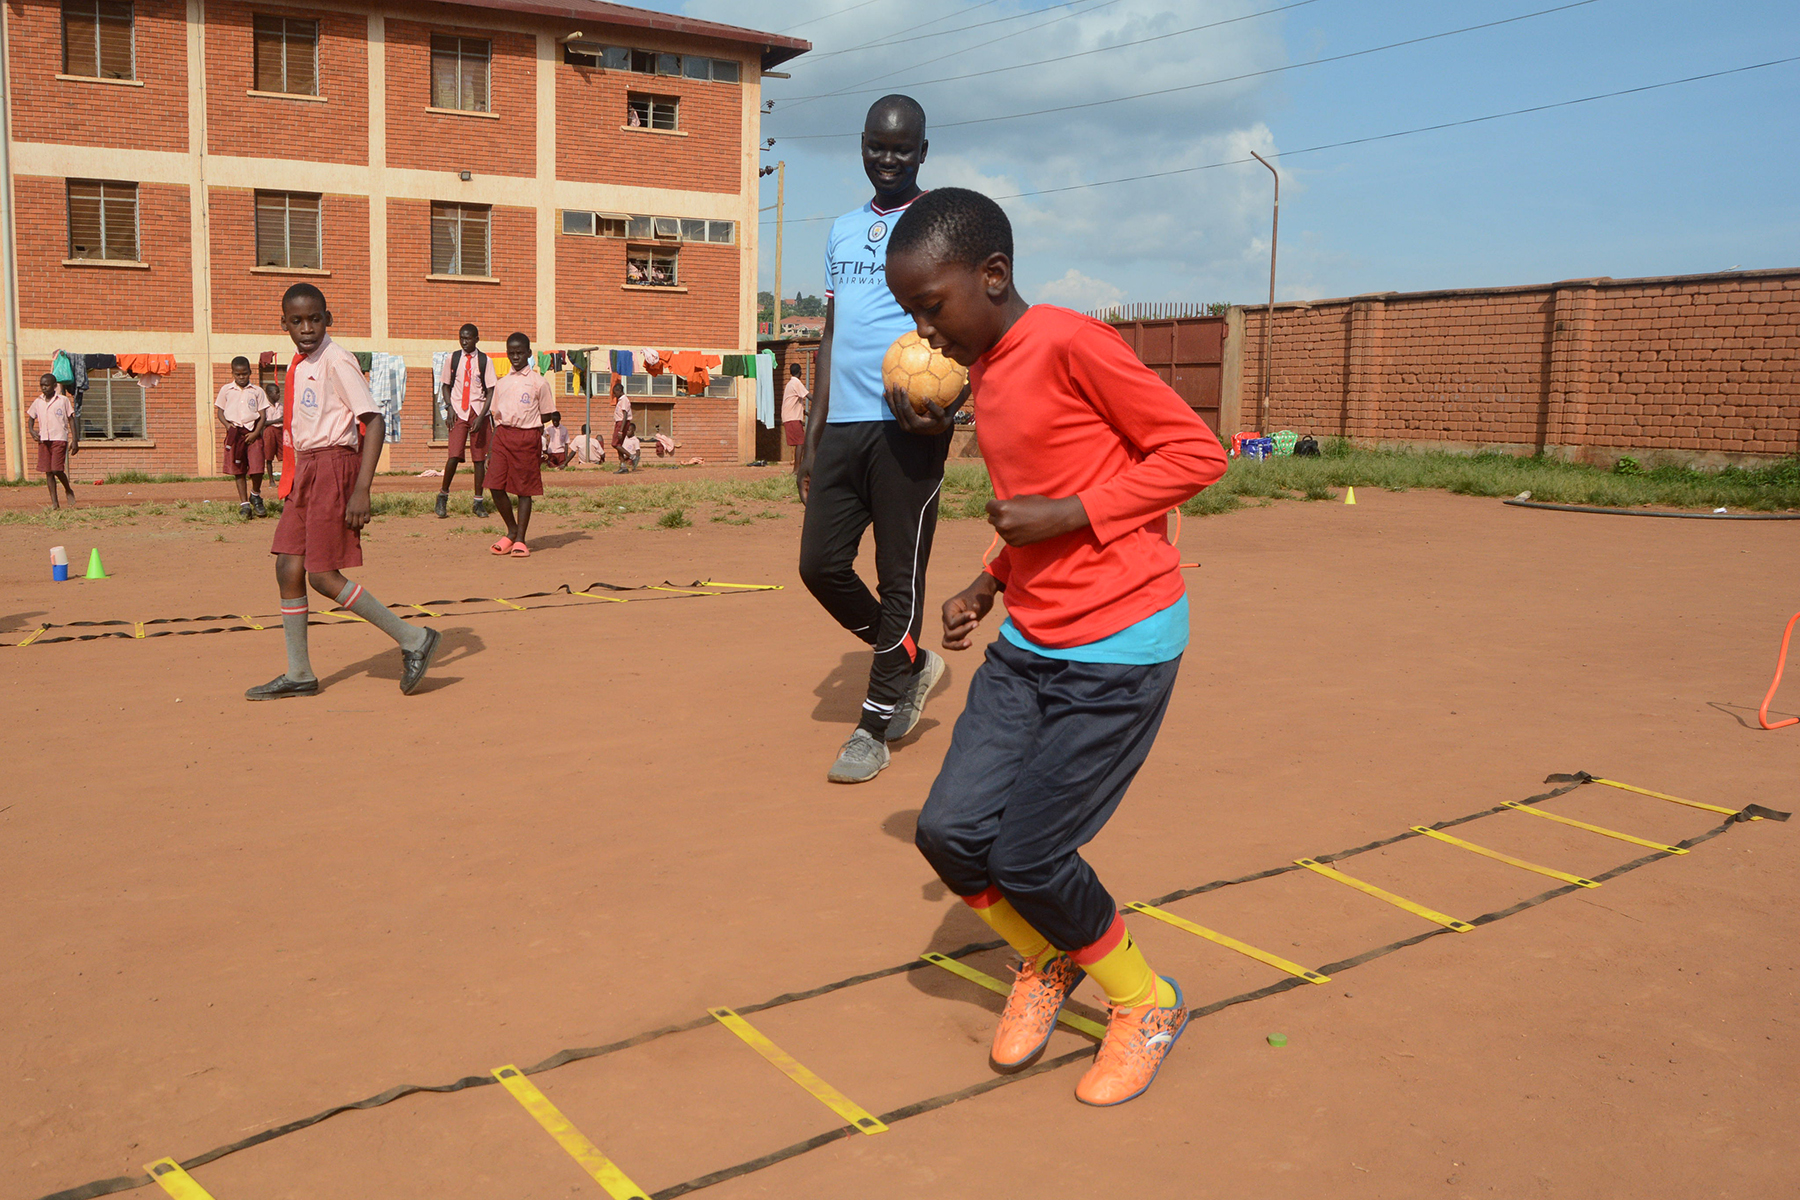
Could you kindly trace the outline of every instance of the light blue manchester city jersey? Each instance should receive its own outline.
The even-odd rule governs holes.
[[[883,397],[881,366],[884,355],[895,340],[916,327],[888,290],[886,275],[886,246],[893,226],[907,206],[885,211],[870,202],[834,221],[827,247],[827,296],[834,300],[834,317],[827,422],[840,423],[894,419]]]

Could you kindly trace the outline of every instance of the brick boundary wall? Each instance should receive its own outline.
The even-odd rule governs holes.
[[[1672,277],[1573,280],[1537,286],[1371,295],[1275,305],[1269,426],[1374,445],[1537,453],[1610,466],[1621,455],[1704,466],[1765,461],[1800,454],[1800,268]],[[1265,309],[1245,306],[1231,314],[1238,362],[1235,429],[1256,428]]]

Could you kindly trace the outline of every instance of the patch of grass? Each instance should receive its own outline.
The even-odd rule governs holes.
[[[229,480],[230,476],[196,476],[166,473],[154,474],[137,469],[128,469],[121,471],[109,473],[103,477],[104,484],[138,484],[196,482],[219,480]]]
[[[1317,485],[1306,487],[1304,499],[1308,501],[1323,501],[1335,499],[1335,493],[1329,488]]]
[[[691,526],[691,522],[682,508],[673,508],[663,513],[656,521],[658,527],[669,529],[684,528]]]

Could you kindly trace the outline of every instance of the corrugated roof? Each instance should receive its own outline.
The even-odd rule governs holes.
[[[812,44],[806,40],[595,0],[556,3],[545,0],[455,0],[462,6],[560,18],[573,23],[571,30],[595,23],[654,30],[673,34],[711,38],[761,47],[761,69],[766,71],[812,49]]]

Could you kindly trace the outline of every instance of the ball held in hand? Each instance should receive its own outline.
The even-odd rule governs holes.
[[[884,388],[903,390],[916,414],[925,414],[930,402],[944,408],[953,402],[968,382],[968,370],[961,365],[934,350],[914,332],[908,332],[896,340],[885,353],[882,367]]]

